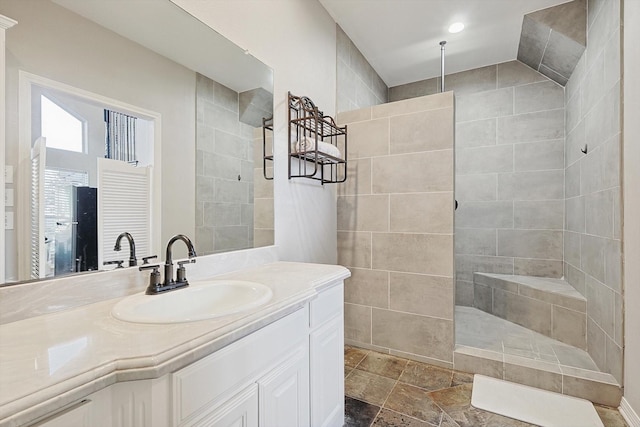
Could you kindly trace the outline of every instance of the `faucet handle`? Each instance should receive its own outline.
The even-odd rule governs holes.
[[[107,261],[103,262],[103,265],[108,265],[117,264],[117,267],[115,268],[124,268],[123,265],[124,261],[122,260],[115,260],[111,261]]]
[[[144,265],[139,267],[139,271],[147,270],[151,269],[152,271],[149,278],[149,284],[147,288],[145,293],[149,295],[151,294],[155,294],[159,293],[159,289],[161,286],[161,275],[159,271],[160,266],[157,264],[151,265],[147,264],[149,265]]]
[[[186,278],[186,270],[184,266],[185,264],[194,263],[195,263],[196,259],[190,259],[186,260],[177,262],[178,266],[178,268],[176,272],[176,282],[179,283],[188,283],[187,279]]]
[[[155,255],[150,256],[144,257],[142,258],[143,262],[143,265],[148,265],[150,259],[155,259],[159,256]]]

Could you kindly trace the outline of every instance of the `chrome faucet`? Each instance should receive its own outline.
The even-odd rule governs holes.
[[[145,270],[152,270],[148,286],[146,290],[146,294],[153,295],[162,293],[176,289],[187,287],[189,284],[186,278],[186,270],[184,265],[190,263],[194,263],[197,255],[194,247],[190,239],[186,235],[178,234],[171,238],[167,245],[164,269],[164,281],[161,282],[161,276],[159,270],[160,266],[158,264],[152,265],[144,265],[138,268],[140,271]],[[172,246],[178,240],[182,241],[186,244],[188,251],[188,260],[178,262],[178,267],[175,281],[173,277]]]
[[[137,266],[137,261],[135,251],[135,245],[134,240],[131,234],[127,232],[123,232],[118,236],[114,247],[114,251],[120,251],[121,247],[120,242],[124,236],[128,241],[130,250],[129,262],[129,266]]]
[[[171,238],[167,244],[164,269],[164,280],[163,287],[171,286],[175,288],[180,287],[188,286],[188,281],[186,280],[184,264],[190,263],[194,263],[197,255],[194,247],[190,239],[186,236],[182,234],[178,234]],[[174,282],[173,275],[172,250],[173,244],[179,240],[183,241],[186,245],[188,250],[188,256],[189,260],[187,261],[178,262],[179,268],[178,268],[176,280]]]

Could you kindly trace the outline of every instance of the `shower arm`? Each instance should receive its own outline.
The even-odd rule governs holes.
[[[442,41],[439,43],[441,47],[441,92],[445,92],[445,46],[447,42],[446,41]]]

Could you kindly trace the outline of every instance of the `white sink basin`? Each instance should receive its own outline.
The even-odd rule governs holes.
[[[272,292],[270,288],[261,284],[253,282],[233,280],[212,280],[208,281],[193,281],[188,287],[157,295],[136,294],[123,299],[112,308],[112,315],[120,320],[138,323],[149,323],[156,324],[189,322],[214,318],[249,310],[260,306],[271,300]]]

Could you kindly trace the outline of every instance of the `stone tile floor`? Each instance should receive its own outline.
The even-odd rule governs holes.
[[[455,371],[345,345],[345,427],[389,427],[394,426],[413,427],[525,427],[533,425],[470,407],[473,378],[472,374]],[[605,427],[627,427],[617,409],[600,406],[595,406]]]

